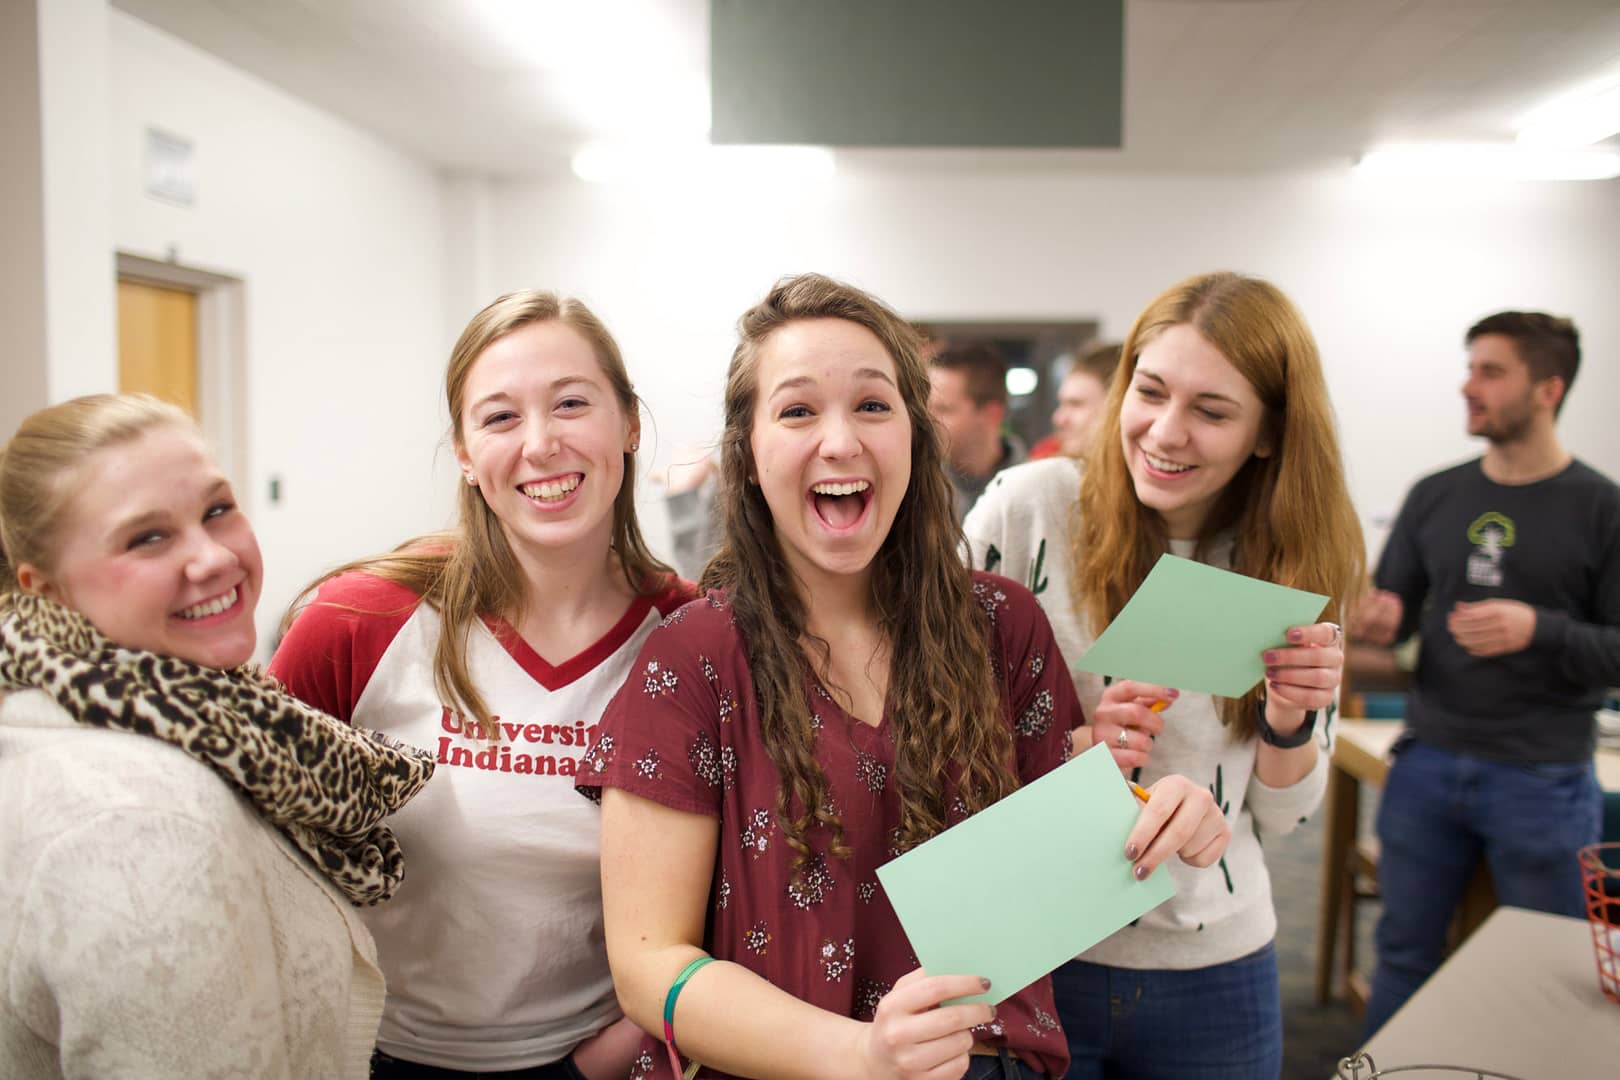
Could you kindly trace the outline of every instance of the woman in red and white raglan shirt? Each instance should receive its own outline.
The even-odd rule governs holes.
[[[455,452],[464,476],[459,529],[333,571],[292,623],[270,666],[293,693],[333,714],[433,751],[440,765],[434,782],[391,823],[410,859],[411,872],[390,903],[367,911],[388,990],[372,1077],[454,1076],[457,1072],[551,1080],[624,1076],[640,1037],[617,1004],[605,953],[599,871],[599,811],[572,791],[581,756],[644,640],[661,619],[692,596],[692,588],[649,553],[637,524],[633,491],[640,408],[617,346],[604,326],[580,302],[524,291],[499,298],[471,321],[452,352],[446,381]]]

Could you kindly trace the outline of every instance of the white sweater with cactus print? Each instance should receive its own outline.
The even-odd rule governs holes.
[[[1174,898],[1085,952],[1082,960],[1130,969],[1194,969],[1241,958],[1271,941],[1277,929],[1269,876],[1263,858],[1261,842],[1292,830],[1320,805],[1325,788],[1335,717],[1332,709],[1316,723],[1318,758],[1315,769],[1299,782],[1283,789],[1268,787],[1254,775],[1256,740],[1235,741],[1219,721],[1216,697],[1185,692],[1163,713],[1165,724],[1148,765],[1138,771],[1137,780],[1145,786],[1166,775],[1180,774],[1209,787],[1232,825],[1232,839],[1226,855],[1215,868],[1195,869],[1172,859],[1166,866],[1177,888]],[[1087,715],[1093,715],[1106,685],[1103,677],[1074,669],[1095,638],[1087,617],[1075,610],[1071,597],[1073,546],[1077,535],[1080,465],[1070,458],[1050,458],[1007,469],[995,477],[964,522],[973,567],[999,573],[1027,584],[1047,614]],[[1228,566],[1231,544],[1217,545],[1212,565]],[[1172,553],[1192,558],[1194,542],[1171,541]]]

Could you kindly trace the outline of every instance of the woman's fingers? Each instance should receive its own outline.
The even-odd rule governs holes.
[[[1339,647],[1343,641],[1343,630],[1338,624],[1330,622],[1320,622],[1311,625],[1291,627],[1286,632],[1285,637],[1290,645],[1300,646]]]
[[[1124,772],[1145,766],[1150,758],[1153,746],[1153,737],[1146,732],[1114,724],[1098,724],[1094,728],[1097,740],[1105,743],[1116,763]]]
[[[1200,867],[1207,866],[1218,860],[1225,850],[1230,838],[1230,826],[1211,798],[1209,811],[1204,813],[1190,836],[1176,852],[1183,862]]]
[[[1218,861],[1227,849],[1230,839],[1230,829],[1220,829],[1217,823],[1208,841],[1203,846],[1191,851],[1184,850],[1180,856],[1185,863],[1196,867],[1208,867]]]
[[[1181,776],[1172,776],[1161,779],[1150,789],[1153,797],[1142,809],[1128,839],[1126,853],[1134,862],[1136,877],[1143,878],[1172,855],[1185,850],[1197,853],[1208,847],[1212,839],[1223,834],[1229,838],[1230,827],[1216,805],[1210,792]]]
[[[989,988],[988,980],[972,975],[951,975],[929,976],[919,966],[901,977],[879,1003],[879,1010],[885,1006],[911,1013],[933,1008],[943,1001],[953,998],[970,996],[986,992]]]
[[[1261,657],[1265,664],[1268,696],[1279,704],[1302,709],[1320,709],[1331,703],[1334,693],[1342,682],[1344,661],[1341,629],[1335,624],[1326,622],[1288,629],[1289,646],[1265,650]]]
[[[1125,771],[1143,767],[1150,758],[1154,740],[1164,729],[1166,721],[1161,712],[1180,695],[1175,688],[1131,680],[1119,680],[1108,687],[1092,718],[1092,739],[1107,745],[1118,766]]]
[[[1269,685],[1288,686],[1306,690],[1319,689],[1330,691],[1338,686],[1343,675],[1338,668],[1296,667],[1274,667],[1267,669],[1266,677]]]
[[[1150,704],[1155,701],[1173,702],[1179,695],[1179,690],[1166,686],[1127,679],[1113,681],[1105,688],[1102,703],[1126,702]]]
[[[981,993],[989,988],[988,981],[976,976],[927,976],[917,969],[898,980],[893,989],[880,1000],[868,1032],[866,1047],[870,1075],[915,1078],[962,1075],[973,1040],[970,1029],[993,1020],[993,1010],[985,1003],[941,1005],[943,1001]]]

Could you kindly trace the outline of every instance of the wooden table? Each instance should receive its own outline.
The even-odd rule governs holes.
[[[1388,770],[1388,752],[1405,727],[1400,721],[1347,720],[1338,722],[1325,799],[1326,813],[1318,928],[1315,988],[1317,1004],[1326,1004],[1334,993],[1335,953],[1340,954],[1338,985],[1356,1012],[1364,1008],[1367,991],[1365,981],[1355,972],[1353,912],[1357,872],[1376,860],[1375,852],[1358,851],[1357,839],[1361,786],[1382,789]],[[1462,937],[1480,923],[1496,905],[1482,866],[1460,907],[1458,931]],[[1620,791],[1620,750],[1599,750],[1594,758],[1600,785],[1607,791]]]
[[[1591,932],[1586,921],[1507,907],[1498,908],[1363,1048],[1382,1070],[1422,1065],[1469,1066],[1530,1080],[1548,1077],[1591,1078],[1616,1076],[1620,1061],[1620,1006],[1603,996],[1598,983]],[[1398,1076],[1447,1080],[1462,1074],[1418,1071]]]

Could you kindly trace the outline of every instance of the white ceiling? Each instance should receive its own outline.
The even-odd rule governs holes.
[[[1620,3],[1615,0],[1127,0],[1124,150],[1118,151],[845,151],[870,161],[982,165],[1008,161],[1141,169],[1234,169],[1309,168],[1347,161],[1374,144],[1418,139],[1507,141],[1528,109],[1599,76],[1620,74]],[[636,127],[672,127],[691,114],[694,93],[701,113],[707,65],[706,0],[112,0],[115,6],[447,169],[503,176],[555,171],[584,140]],[[529,31],[497,31],[486,13],[500,9],[528,11]]]

